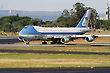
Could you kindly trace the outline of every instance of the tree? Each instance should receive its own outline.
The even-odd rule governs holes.
[[[104,20],[99,22],[102,22],[102,25],[104,29],[109,30],[110,30],[110,21],[108,20]]]
[[[41,26],[45,24],[45,22],[43,20],[39,19],[33,19],[29,17],[25,17],[13,16],[4,16],[6,17],[1,17],[0,20],[0,27],[2,27],[0,30],[6,32],[19,32],[24,26],[33,25],[37,25]]]
[[[66,9],[64,9],[63,13],[62,11],[62,16],[67,17],[71,16],[70,15],[68,10]]]
[[[82,3],[77,3],[73,5],[73,9],[74,8],[73,10],[76,12],[73,13],[75,13],[75,17],[78,18],[80,18],[80,20],[85,13],[87,9],[83,6],[86,6]],[[74,10],[74,9],[75,9],[76,10]]]
[[[86,10],[85,6],[84,8],[85,5],[81,3],[77,3],[73,5],[73,9],[72,9],[69,11],[66,9],[63,11],[62,16],[57,19],[57,20],[52,22],[53,26],[62,27],[62,26],[67,27],[75,27],[81,19],[84,14],[85,14]]]
[[[73,16],[74,16],[75,11],[73,10],[75,9],[71,9],[70,11],[70,15]]]

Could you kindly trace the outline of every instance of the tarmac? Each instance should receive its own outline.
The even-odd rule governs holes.
[[[86,68],[2,68],[0,69],[0,73],[110,73],[110,67],[90,67]]]
[[[56,45],[50,44],[43,45],[41,44],[32,44],[28,45],[24,44],[15,44],[13,43],[17,43],[21,42],[19,41],[17,36],[12,36],[14,37],[0,37],[0,47],[61,47],[74,46],[72,47],[77,46],[110,46],[110,43],[93,43],[89,44],[89,43],[87,44],[83,43],[85,44],[54,44]]]
[[[91,44],[63,44],[59,45],[55,44],[55,45],[48,44],[44,45],[40,44],[32,44],[28,45],[24,44],[0,44],[0,48],[16,48],[29,47],[72,47],[79,46],[79,47],[83,46],[81,47],[86,46],[100,46],[98,47],[105,46],[110,46],[110,43],[95,43]]]

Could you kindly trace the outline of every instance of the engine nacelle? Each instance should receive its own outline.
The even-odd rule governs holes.
[[[71,40],[68,38],[62,38],[60,42],[63,43],[67,43]]]
[[[94,41],[94,37],[90,36],[92,37],[87,37],[84,39],[88,42],[90,42]]]

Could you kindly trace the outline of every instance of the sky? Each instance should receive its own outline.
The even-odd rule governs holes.
[[[105,13],[106,5],[108,1],[109,3],[109,7],[110,5],[110,1],[108,0],[0,0],[0,10],[9,10],[10,7],[12,10],[17,10],[32,11],[64,11],[62,10],[66,9],[70,10],[72,7],[72,5],[78,2],[80,2],[84,4],[85,4],[86,7],[90,7],[95,8],[98,12],[99,13]]]

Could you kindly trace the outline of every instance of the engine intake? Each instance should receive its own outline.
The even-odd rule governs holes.
[[[71,40],[68,38],[62,38],[60,42],[63,43],[67,43]]]
[[[88,42],[90,42],[94,41],[94,37],[90,36],[92,37],[87,37],[84,39]]]

